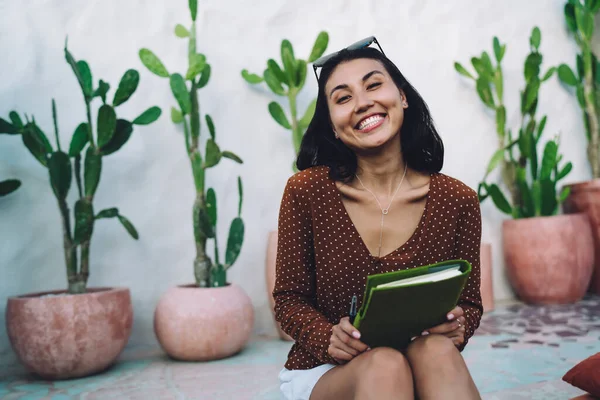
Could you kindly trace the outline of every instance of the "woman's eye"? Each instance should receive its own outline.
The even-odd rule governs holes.
[[[347,95],[345,96],[344,96],[338,99],[336,103],[339,104],[340,104],[346,101],[351,97]]]
[[[368,86],[368,89],[372,89],[377,87],[381,85],[381,83],[380,82],[376,82],[371,84]]]

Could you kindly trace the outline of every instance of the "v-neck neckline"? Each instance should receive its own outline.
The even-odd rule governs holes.
[[[352,230],[365,253],[372,259],[376,261],[385,259],[392,256],[402,250],[405,250],[420,234],[423,227],[431,206],[430,201],[435,185],[436,174],[432,173],[430,176],[429,189],[426,196],[425,205],[422,214],[416,227],[409,239],[399,246],[385,255],[379,256],[372,255],[366,244],[351,218],[342,199],[342,194],[333,179],[328,178],[333,186],[336,193],[336,197],[345,219],[351,226]]]

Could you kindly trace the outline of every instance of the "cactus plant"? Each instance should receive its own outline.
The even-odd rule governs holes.
[[[290,41],[285,38],[281,43],[281,57],[283,68],[273,59],[267,60],[267,67],[264,71],[262,77],[245,69],[241,73],[242,77],[250,84],[258,84],[265,82],[272,92],[278,96],[287,97],[291,119],[287,116],[282,106],[277,102],[273,101],[269,103],[268,108],[270,114],[275,121],[284,128],[291,131],[296,157],[298,154],[303,136],[314,114],[316,105],[316,98],[312,100],[301,118],[298,120],[297,103],[297,97],[305,83],[307,72],[307,64],[313,62],[323,55],[328,45],[329,37],[327,32],[323,31],[318,35],[311,52],[307,60],[295,58],[293,47]],[[295,163],[292,168],[296,170]]]
[[[535,27],[530,35],[530,52],[524,63],[525,88],[520,93],[520,101],[521,123],[518,129],[518,135],[514,138],[511,130],[506,125],[506,109],[504,103],[504,83],[501,63],[506,50],[506,44],[501,44],[497,37],[492,40],[496,66],[486,51],[479,57],[473,57],[471,61],[476,73],[472,74],[457,61],[454,66],[458,73],[475,81],[478,94],[484,105],[495,111],[498,149],[491,158],[484,177],[478,188],[479,199],[482,203],[489,196],[499,210],[516,218],[524,218],[554,215],[569,193],[569,188],[564,188],[557,196],[557,183],[571,171],[572,166],[570,162],[559,168],[563,156],[558,153],[559,141],[557,136],[545,144],[540,165],[537,150],[547,119],[546,115],[538,121],[536,117],[540,86],[554,74],[556,68],[552,67],[540,78],[541,65],[543,57],[539,50],[541,35],[539,28]],[[510,202],[497,184],[487,182],[489,175],[496,169],[500,164],[502,180],[510,195]]]
[[[21,181],[14,179],[6,179],[0,182],[0,197],[5,196],[13,192],[18,189],[21,185]],[[4,120],[0,118],[0,134],[5,133],[3,134],[18,135],[19,133],[17,130],[13,129],[12,125],[8,123]]]
[[[189,29],[180,24],[175,26],[175,36],[188,40],[188,65],[186,74],[170,73],[161,61],[151,50],[144,48],[139,51],[139,57],[148,70],[158,76],[169,79],[171,90],[178,106],[171,109],[171,120],[178,125],[183,125],[186,151],[190,161],[195,185],[196,195],[193,207],[193,223],[196,248],[196,256],[194,260],[194,273],[196,285],[200,287],[220,287],[226,285],[226,272],[236,261],[240,253],[244,236],[244,225],[241,215],[241,211],[243,195],[241,177],[238,178],[239,203],[237,213],[230,226],[224,262],[220,262],[217,235],[217,201],[214,189],[206,187],[206,171],[216,166],[223,157],[242,164],[243,160],[231,151],[222,151],[215,141],[215,125],[209,114],[205,115],[206,126],[211,136],[206,139],[204,155],[201,153],[200,146],[201,118],[198,91],[207,85],[211,74],[211,67],[205,55],[197,52],[196,34],[197,0],[188,0],[192,23]],[[206,253],[207,239],[212,239],[214,246],[214,263]]]
[[[94,196],[99,186],[104,159],[118,150],[126,143],[132,134],[134,125],[147,125],[159,118],[161,111],[159,107],[151,107],[132,121],[117,118],[116,108],[128,100],[135,91],[139,82],[139,73],[132,69],[125,72],[115,93],[112,105],[107,103],[106,99],[110,86],[101,79],[94,90],[91,70],[87,62],[83,60],[77,61],[69,51],[65,42],[65,57],[77,79],[85,101],[88,121],[80,124],[73,133],[69,148],[64,150],[60,143],[55,100],[52,100],[52,113],[57,148],[53,148],[48,138],[36,122],[34,117],[25,116],[25,124],[18,112],[12,111],[9,116],[10,122],[0,118],[0,132],[20,134],[23,142],[32,155],[48,170],[50,183],[61,213],[64,251],[68,282],[68,292],[72,294],[85,293],[89,274],[90,243],[96,221],[105,218],[117,218],[132,237],[138,240],[138,234],[133,224],[114,207],[95,212],[93,204]],[[73,179],[77,185],[78,199],[74,205],[73,230],[67,200]],[[97,111],[97,125],[94,133],[91,109],[93,101],[97,97],[101,98],[102,104]]]
[[[594,53],[591,45],[595,22],[595,16],[600,9],[600,0],[587,1],[569,0],[564,8],[565,19],[569,30],[573,33],[575,40],[581,51],[576,57],[577,74],[566,64],[561,64],[558,68],[559,79],[565,84],[574,88],[580,106],[583,112],[583,116],[588,142],[587,154],[592,171],[593,178],[600,178],[600,76],[598,59]]]
[[[13,192],[18,189],[21,185],[21,181],[14,179],[5,179],[7,180],[0,181],[0,197],[6,196],[7,195]]]

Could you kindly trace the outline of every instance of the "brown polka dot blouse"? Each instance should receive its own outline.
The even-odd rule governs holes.
[[[320,165],[300,172],[289,178],[284,192],[279,215],[276,282],[273,294],[275,301],[275,317],[284,331],[295,340],[285,365],[286,369],[308,369],[327,363],[338,364],[327,353],[333,326],[343,317],[348,315],[351,298],[356,294],[361,304],[367,276],[372,274],[411,268],[451,259],[466,259],[472,264],[472,272],[458,304],[464,309],[466,320],[466,340],[470,338],[479,325],[483,309],[479,290],[481,222],[479,203],[476,192],[458,180],[440,173],[432,174],[424,212],[417,228],[410,239],[398,249],[380,258],[371,255],[348,215],[334,181],[329,178],[329,169]]]

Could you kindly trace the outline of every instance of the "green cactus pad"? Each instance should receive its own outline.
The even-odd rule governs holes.
[[[72,178],[72,170],[69,156],[65,153],[61,151],[53,152],[48,161],[48,166],[51,185],[57,199],[65,200],[70,189]]]

